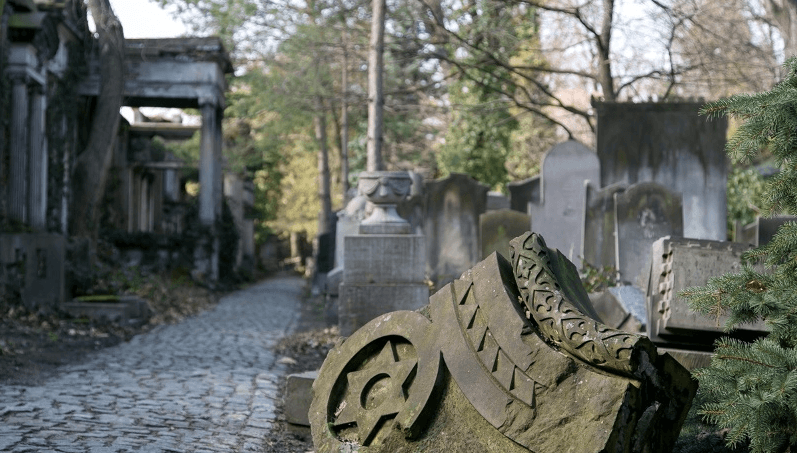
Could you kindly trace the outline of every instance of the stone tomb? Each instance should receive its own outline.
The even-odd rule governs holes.
[[[509,241],[525,232],[529,229],[530,219],[528,215],[515,211],[507,209],[491,211],[481,214],[479,218],[480,226],[480,239],[481,257],[486,259],[492,252],[497,252],[507,259],[510,256],[509,251]]]
[[[309,415],[315,448],[318,453],[349,451],[374,452],[462,451],[475,452],[671,452],[697,387],[687,371],[668,355],[660,355],[646,337],[618,331],[597,322],[574,265],[556,250],[548,248],[539,234],[527,233],[512,241],[510,263],[496,252],[430,297],[429,305],[418,311],[397,311],[374,318],[329,353],[313,385],[314,394]]]
[[[568,141],[554,146],[545,156],[542,167],[542,192],[541,203],[530,203],[528,212],[531,217],[531,229],[547,237],[551,246],[560,250],[566,257],[575,261],[580,253],[585,192],[585,180],[598,187],[600,175],[599,160],[593,151],[576,141]]]
[[[635,285],[643,290],[647,286],[651,247],[652,242],[663,236],[682,236],[682,211],[681,196],[656,183],[638,183],[629,187],[623,192],[614,193],[616,242],[616,267],[620,274],[621,281]]]
[[[676,237],[663,237],[652,244],[652,269],[647,294],[647,335],[654,343],[676,347],[700,347],[709,348],[717,338],[722,335],[726,316],[714,318],[692,311],[683,298],[679,296],[679,292],[690,287],[704,286],[710,277],[741,271],[740,254],[750,247],[739,243],[691,239]],[[755,336],[765,334],[765,325],[762,321],[756,324],[742,326],[730,335],[750,339]]]

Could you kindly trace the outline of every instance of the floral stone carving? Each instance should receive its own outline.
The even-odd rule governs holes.
[[[314,397],[309,414],[316,452],[362,451],[367,452],[455,451],[492,452],[668,452],[672,448],[697,387],[687,371],[668,355],[658,355],[655,347],[644,337],[617,331],[596,321],[573,264],[532,232],[512,240],[512,263],[495,253],[431,296],[429,305],[417,312],[399,311],[375,318],[330,352],[314,384]]]

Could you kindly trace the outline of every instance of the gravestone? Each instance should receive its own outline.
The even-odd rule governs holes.
[[[509,241],[525,232],[529,229],[530,219],[528,215],[508,209],[489,211],[480,215],[479,219],[480,227],[480,241],[481,257],[486,259],[492,252],[497,252],[507,259],[509,256]]]
[[[735,242],[747,244],[757,247],[769,243],[773,237],[784,223],[796,221],[796,216],[782,215],[772,217],[759,217],[753,222],[736,231],[736,235]]]
[[[647,335],[653,342],[671,347],[708,348],[722,335],[726,316],[714,318],[692,311],[683,298],[679,296],[679,292],[690,287],[704,286],[710,277],[741,271],[740,254],[750,248],[746,245],[737,243],[690,239],[678,237],[664,237],[652,243],[652,261],[649,288],[647,292]],[[742,325],[729,335],[749,340],[765,333],[765,325],[761,323]]]
[[[682,209],[681,196],[656,183],[638,183],[629,187],[623,192],[614,193],[616,235],[616,267],[619,272],[621,281],[635,285],[642,289],[646,288],[648,277],[648,268],[651,258],[651,244],[660,237],[682,235]]]
[[[509,193],[510,205],[510,209],[521,212],[527,213],[529,203],[540,203],[540,183],[541,179],[540,175],[538,175],[519,181],[509,182],[507,186]]]
[[[325,453],[348,451],[405,453],[422,451],[515,452],[559,453],[564,452],[671,452],[697,387],[687,371],[668,355],[660,355],[646,337],[615,330],[597,322],[574,265],[556,250],[549,249],[538,234],[528,233],[511,241],[511,263],[496,252],[430,297],[429,305],[420,310],[389,312],[370,321],[329,353],[314,384],[309,418],[316,452]]]
[[[616,263],[615,251],[616,239],[614,194],[625,191],[628,186],[623,183],[617,183],[598,190],[593,184],[585,184],[586,192],[582,238],[581,255],[590,265],[599,268],[608,266],[615,267]]]
[[[426,187],[425,207],[426,267],[427,274],[436,289],[457,278],[480,259],[479,238],[479,215],[486,212],[487,194],[489,188],[465,174],[453,173],[449,177],[428,183]]]
[[[542,192],[541,203],[531,203],[528,208],[531,219],[531,230],[546,236],[551,247],[559,249],[567,258],[576,260],[581,248],[582,225],[585,202],[585,180],[595,185],[599,185],[599,160],[593,151],[576,141],[567,141],[553,147],[545,156],[542,167]]]
[[[711,119],[697,114],[702,104],[693,102],[641,103],[598,102],[593,104],[597,113],[597,154],[601,163],[601,188],[619,182],[631,184],[643,182],[657,182],[683,195],[684,236],[693,238],[719,240],[726,240],[726,167],[727,157],[725,151],[727,119],[723,117]]]

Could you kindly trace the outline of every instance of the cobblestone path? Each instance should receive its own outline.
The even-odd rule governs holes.
[[[271,347],[297,324],[303,279],[291,275],[273,278],[224,297],[215,309],[174,325],[160,326],[123,344],[97,352],[87,362],[62,368],[55,377],[37,387],[7,386],[0,388],[0,451],[17,452],[196,452],[263,451],[263,440],[275,421],[275,399],[279,380],[285,375],[284,366],[277,363]]]

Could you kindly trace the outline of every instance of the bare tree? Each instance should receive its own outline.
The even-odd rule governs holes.
[[[96,25],[100,64],[100,90],[88,140],[85,150],[77,156],[73,169],[70,232],[74,236],[90,238],[92,242],[96,242],[99,225],[99,212],[106,181],[110,167],[119,126],[119,110],[122,104],[124,83],[124,51],[125,45],[123,29],[108,0],[89,0],[88,3],[92,17]]]

